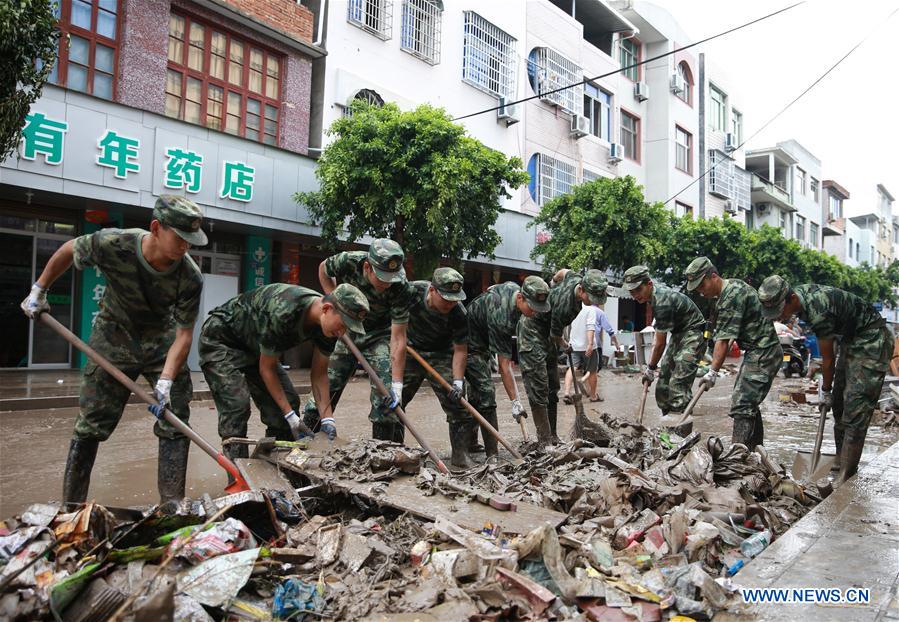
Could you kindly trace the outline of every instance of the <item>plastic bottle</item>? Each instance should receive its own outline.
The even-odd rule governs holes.
[[[771,532],[768,530],[764,530],[745,539],[740,545],[741,551],[747,557],[753,558],[763,551],[769,544],[771,540]]]

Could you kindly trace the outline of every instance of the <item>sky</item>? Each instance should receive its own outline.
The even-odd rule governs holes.
[[[852,198],[845,204],[848,216],[872,212],[876,207],[876,184],[881,183],[899,200],[899,12],[886,19],[899,5],[899,0],[809,0],[803,4],[764,21],[692,49],[695,55],[701,52],[739,88],[737,106],[743,113],[748,138],[863,38],[868,39],[822,81],[746,145],[746,149],[764,148],[792,137],[822,161],[822,179],[833,179],[849,190]],[[671,13],[694,42],[790,5],[798,0],[653,0]]]

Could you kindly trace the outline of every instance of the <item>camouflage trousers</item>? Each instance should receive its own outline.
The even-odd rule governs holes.
[[[666,350],[659,365],[659,374],[655,394],[657,405],[663,414],[683,412],[693,396],[692,388],[699,362],[705,353],[707,341],[700,330],[689,333],[679,333],[670,335]]]
[[[404,409],[412,400],[426,378],[439,401],[449,423],[459,423],[473,421],[472,416],[459,404],[452,403],[447,396],[447,391],[411,356],[407,358],[404,374],[402,404]],[[453,350],[439,352],[418,352],[433,368],[436,372],[448,382],[452,384],[453,376],[452,366]]]
[[[774,379],[782,364],[783,354],[780,344],[776,344],[768,348],[747,351],[737,376],[733,390],[731,407],[729,416],[735,419],[740,418],[755,420],[761,417],[760,404],[766,398]]]
[[[218,414],[218,434],[223,439],[247,436],[248,421],[251,415],[251,400],[259,409],[262,422],[266,425],[266,436],[284,440],[293,440],[293,436],[280,408],[270,394],[259,371],[258,355],[227,344],[223,339],[221,322],[212,316],[204,325],[200,336],[199,349],[202,371],[212,394]],[[281,385],[292,408],[299,412],[300,398],[285,371],[278,365],[277,374]]]
[[[887,371],[893,348],[893,339],[886,327],[857,335],[851,340],[841,344],[835,367],[833,386],[833,397],[834,435],[837,445],[841,447],[844,437],[851,443],[863,443],[869,426],[871,417],[881,393],[883,381]]]
[[[496,391],[492,376],[489,352],[475,352],[469,351],[465,375],[466,387],[466,398],[477,411],[488,421],[495,421],[497,412]]]
[[[75,439],[106,441],[117,426],[132,392],[93,362],[87,362],[82,374],[79,401],[79,413],[75,422],[73,435]],[[167,336],[156,339],[149,338],[138,344],[133,341],[129,345],[127,354],[122,352],[121,348],[109,342],[101,330],[93,330],[89,345],[134,381],[142,374],[151,387],[155,386],[163,367],[168,349],[172,342]],[[179,419],[187,423],[190,415],[189,403],[192,397],[193,389],[189,371],[185,364],[173,380],[170,408]],[[157,437],[170,439],[183,438],[181,434],[165,420],[157,419],[154,425],[154,433]],[[144,361],[137,361],[135,348],[143,349],[147,357]]]
[[[560,382],[558,367],[558,346],[548,335],[544,334],[534,318],[521,317],[517,329],[517,336],[519,356],[519,363],[529,403],[532,405],[545,406],[550,413],[557,407]]]
[[[355,357],[342,342],[338,341],[334,351],[330,356],[328,368],[329,389],[332,411],[336,411],[336,407],[346,385],[356,370],[358,362]],[[390,387],[391,379],[390,334],[382,332],[374,334],[366,334],[364,339],[356,341],[355,344],[386,386]],[[370,395],[371,408],[368,417],[373,422],[388,422],[399,424],[399,419],[393,412],[385,413],[381,407],[382,396],[374,384],[371,384]],[[306,424],[315,430],[320,416],[314,398],[310,397],[305,404],[303,417]]]

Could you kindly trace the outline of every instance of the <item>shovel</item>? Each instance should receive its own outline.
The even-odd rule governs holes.
[[[691,414],[696,404],[700,398],[708,389],[707,383],[700,383],[699,387],[695,393],[682,414],[679,419],[675,419],[675,415],[667,415],[660,418],[659,425],[663,427],[674,428],[679,428],[688,424],[692,427],[693,420]]]
[[[837,456],[833,454],[821,454],[821,447],[828,408],[821,407],[814,447],[811,453],[801,450],[796,453],[791,471],[793,478],[798,481],[806,481],[815,482],[828,474],[833,466]]]
[[[149,393],[70,331],[49,314],[45,312],[38,315],[41,321],[86,355],[91,360],[147,404],[155,406],[159,404]],[[178,431],[197,445],[223,468],[234,481],[227,486],[224,490],[230,494],[252,490],[233,462],[177,417],[167,408],[163,414],[164,419]]]
[[[640,404],[637,417],[638,421],[638,425],[642,425],[643,417],[648,393],[650,389],[650,384],[647,382],[643,382],[644,387]]]

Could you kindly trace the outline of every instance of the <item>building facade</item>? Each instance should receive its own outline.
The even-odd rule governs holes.
[[[53,252],[69,238],[107,226],[147,228],[156,198],[163,193],[183,194],[203,206],[210,244],[190,252],[205,275],[202,313],[241,291],[274,281],[313,284],[319,259],[311,249],[318,232],[291,196],[297,191],[315,189],[314,160],[308,157],[312,63],[325,52],[312,44],[314,13],[291,0],[237,0],[211,3],[182,0],[63,0],[58,4],[61,51],[43,95],[28,115],[19,152],[0,164],[0,241],[3,319],[7,337],[0,352],[0,367],[66,367],[79,364],[66,342],[25,318],[17,307]],[[105,284],[100,272],[69,273],[52,287],[50,298],[54,317],[86,339]],[[189,361],[196,367],[195,351]]]

